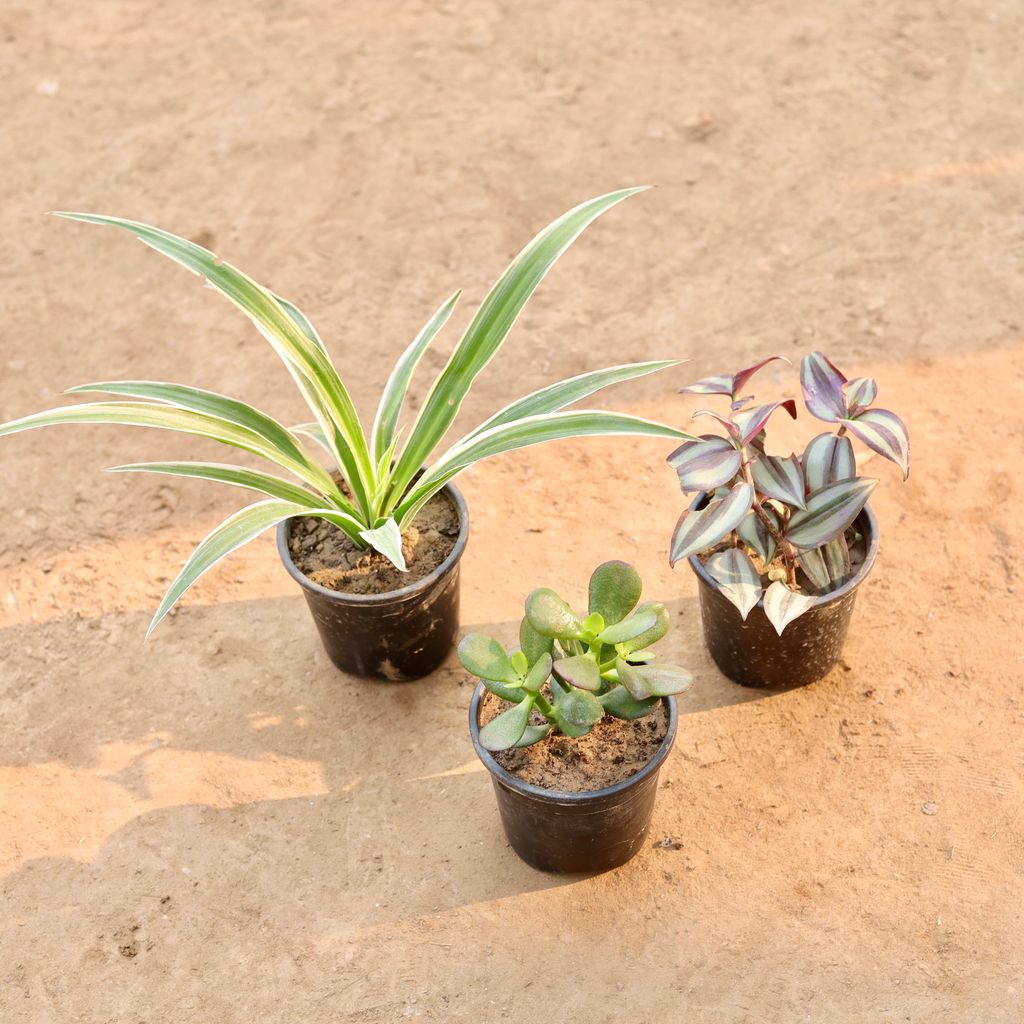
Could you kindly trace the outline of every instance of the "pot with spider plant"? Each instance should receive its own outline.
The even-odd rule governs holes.
[[[747,686],[788,687],[808,684],[824,676],[840,658],[857,592],[873,566],[878,547],[878,525],[866,503],[878,480],[858,476],[853,437],[909,474],[909,434],[903,421],[891,411],[874,407],[878,387],[873,377],[847,379],[822,352],[813,352],[802,359],[800,377],[805,408],[814,417],[830,424],[833,431],[817,434],[800,454],[769,454],[765,427],[780,408],[796,419],[798,409],[793,398],[759,405],[743,393],[750,378],[778,355],[736,373],[705,378],[683,389],[683,393],[724,396],[731,402],[724,415],[703,409],[693,415],[711,417],[724,428],[724,435],[707,434],[683,443],[667,460],[677,471],[683,492],[698,495],[678,522],[671,541],[670,564],[686,559],[697,576],[704,637],[715,662],[730,679]]]
[[[540,870],[570,873],[599,872],[621,865],[635,855],[644,842],[654,805],[660,768],[674,741],[677,719],[676,696],[691,686],[691,674],[679,666],[656,664],[652,648],[669,630],[669,614],[661,602],[639,602],[643,584],[634,568],[618,560],[599,565],[590,578],[588,615],[582,619],[550,588],[535,589],[526,600],[517,649],[507,653],[498,640],[481,634],[468,634],[458,646],[463,666],[480,680],[470,706],[470,731],[475,750],[490,774],[507,838],[519,857]]]
[[[510,403],[435,457],[474,379],[496,353],[529,297],[557,259],[595,218],[639,189],[625,189],[584,202],[546,227],[522,250],[484,299],[411,425],[401,428],[399,422],[412,375],[429,344],[453,313],[458,291],[438,309],[400,357],[385,386],[370,431],[364,431],[354,403],[319,334],[301,310],[195,243],[139,222],[92,214],[64,213],[70,219],[122,229],[202,278],[243,312],[277,353],[309,408],[313,420],[290,428],[242,401],[186,385],[140,380],[98,382],[70,389],[74,393],[103,393],[125,399],[66,406],[0,424],[0,435],[62,423],[114,423],[161,428],[199,436],[256,455],[293,480],[259,469],[214,462],[152,462],[114,467],[118,472],[149,472],[213,480],[262,493],[263,499],[231,515],[199,544],[169,588],[150,624],[150,633],[187,589],[219,560],[268,529],[278,526],[278,550],[288,572],[301,585],[327,651],[336,665],[349,673],[391,679],[418,678],[434,670],[449,652],[457,632],[459,563],[469,531],[466,505],[450,481],[481,458],[568,436],[627,434],[683,438],[690,436],[673,428],[621,413],[565,408],[605,387],[671,366],[675,361],[633,363],[590,372],[553,384]],[[315,458],[306,443],[314,440],[326,453],[328,465]]]

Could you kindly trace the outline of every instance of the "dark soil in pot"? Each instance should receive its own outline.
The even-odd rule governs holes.
[[[423,508],[404,538],[403,548],[409,572],[401,573],[383,555],[358,549],[335,526],[304,516],[278,525],[278,550],[286,569],[302,588],[327,653],[337,667],[351,674],[394,681],[418,679],[436,670],[451,651],[458,628],[459,592],[459,564],[468,536],[468,515],[464,499],[450,483]]]
[[[642,848],[655,802],[660,768],[674,741],[677,721],[676,699],[668,697],[649,717],[626,723],[614,719],[602,721],[587,737],[576,739],[556,735],[528,748],[492,754],[479,745],[479,728],[507,705],[478,685],[470,707],[470,729],[476,752],[490,772],[504,829],[512,848],[525,862],[541,870],[568,873],[595,873],[623,865]],[[559,790],[530,780],[560,784]]]
[[[697,576],[704,638],[710,653],[719,668],[727,677],[741,685],[783,689],[806,685],[819,679],[832,669],[840,657],[853,613],[857,590],[872,568],[878,547],[877,522],[869,508],[865,508],[854,522],[854,529],[860,539],[851,547],[852,575],[835,590],[815,596],[815,605],[788,624],[780,637],[765,614],[762,599],[744,621],[733,604],[722,595],[716,583],[706,572],[700,559],[693,555],[688,562]]]

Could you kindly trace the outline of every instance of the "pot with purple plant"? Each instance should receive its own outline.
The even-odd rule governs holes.
[[[685,442],[667,458],[677,472],[683,492],[697,495],[678,521],[671,542],[670,564],[686,559],[697,576],[705,641],[716,663],[726,676],[743,685],[785,687],[809,684],[825,675],[839,660],[859,587],[871,570],[878,547],[877,522],[866,502],[879,481],[858,475],[853,437],[909,475],[909,435],[898,415],[874,406],[878,386],[872,377],[847,379],[822,352],[805,355],[799,371],[804,404],[810,415],[829,424],[831,429],[812,438],[801,454],[777,455],[767,449],[766,427],[780,408],[796,420],[798,403],[792,398],[760,405],[742,392],[753,375],[778,355],[736,373],[705,378],[683,389],[683,393],[725,396],[730,404],[723,413],[700,409],[694,416],[709,416],[725,430]]]

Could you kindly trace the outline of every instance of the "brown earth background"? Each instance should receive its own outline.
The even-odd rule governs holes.
[[[606,395],[605,405],[685,425],[696,406],[675,393],[693,377],[822,347],[851,375],[872,374],[914,435],[911,482],[876,459],[882,554],[861,594],[842,665],[813,687],[769,697],[728,684],[703,652],[693,577],[667,568],[667,539],[683,500],[658,440],[571,440],[490,461],[462,476],[473,532],[463,565],[463,626],[513,639],[523,594],[544,583],[580,600],[591,567],[610,556],[631,560],[675,615],[666,655],[698,672],[663,779],[650,844],[629,866],[601,877],[563,879],[533,872],[509,851],[464,722],[471,688],[455,658],[418,685],[384,686],[341,676],[324,657],[305,607],[265,536],[207,576],[146,645],[147,619],[189,549],[245,497],[215,484],[100,474],[115,463],[222,453],[163,433],[96,426],[8,437],[0,447],[0,1020],[15,1022],[624,1022],[1019,1022],[1024,1018],[1021,626],[1024,107],[1023,10],[1015,0],[899,2],[474,2],[0,2],[3,122],[0,185],[0,419],[54,405],[66,385],[124,377],[178,380],[244,397],[290,423],[306,417],[289,380],[248,322],[195,279],[123,235],[43,217],[55,207],[112,213],[154,222],[200,241],[301,305],[320,328],[366,417],[396,356],[442,299],[461,286],[465,299],[416,378],[420,398],[490,283],[532,233],[579,200],[628,184],[660,186],[605,215],[556,267],[463,408],[467,427],[526,390],[610,362],[679,356],[690,363]],[[759,379],[762,398],[794,394],[794,373],[773,364]],[[780,449],[814,427],[778,428]]]

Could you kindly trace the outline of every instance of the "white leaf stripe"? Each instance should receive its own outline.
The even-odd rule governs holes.
[[[786,540],[799,548],[817,548],[843,532],[862,510],[878,481],[871,478],[860,478],[833,484],[812,493],[807,498],[806,510],[795,513],[787,524],[785,534]]]
[[[899,465],[905,480],[909,475],[910,449],[909,433],[905,424],[895,413],[881,409],[869,409],[854,418],[840,420],[841,424],[875,452]]]
[[[814,598],[794,592],[780,581],[774,581],[766,590],[764,596],[764,612],[780,637],[788,624],[811,608],[815,603]]]
[[[846,415],[846,405],[841,386],[846,383],[846,377],[820,352],[813,352],[802,359],[800,371],[801,385],[806,406],[813,416],[826,421],[834,422]]]
[[[749,557],[740,548],[731,548],[714,554],[705,562],[704,568],[718,584],[721,592],[740,612],[741,618],[745,621],[750,611],[756,606],[762,595],[762,587],[760,577]]]
[[[801,509],[805,508],[804,481],[799,460],[794,454],[787,458],[766,455],[761,457],[750,466],[756,490],[765,495]]]
[[[709,435],[707,439],[685,442],[666,459],[676,471],[684,492],[712,491],[730,481],[740,471],[742,464],[742,454],[726,439]]]
[[[813,438],[806,448],[802,459],[802,463],[807,489],[812,492],[834,483],[856,477],[856,463],[853,448],[849,438],[827,433],[822,433]]]
[[[388,518],[384,523],[372,529],[360,531],[359,536],[367,543],[376,550],[387,557],[400,571],[405,572],[407,569],[402,548],[402,535],[394,518]]]
[[[748,483],[742,483],[733,487],[725,498],[712,501],[702,510],[689,510],[680,518],[673,536],[670,555],[670,564],[674,565],[683,558],[711,548],[736,528],[750,510],[754,497],[754,490]]]

